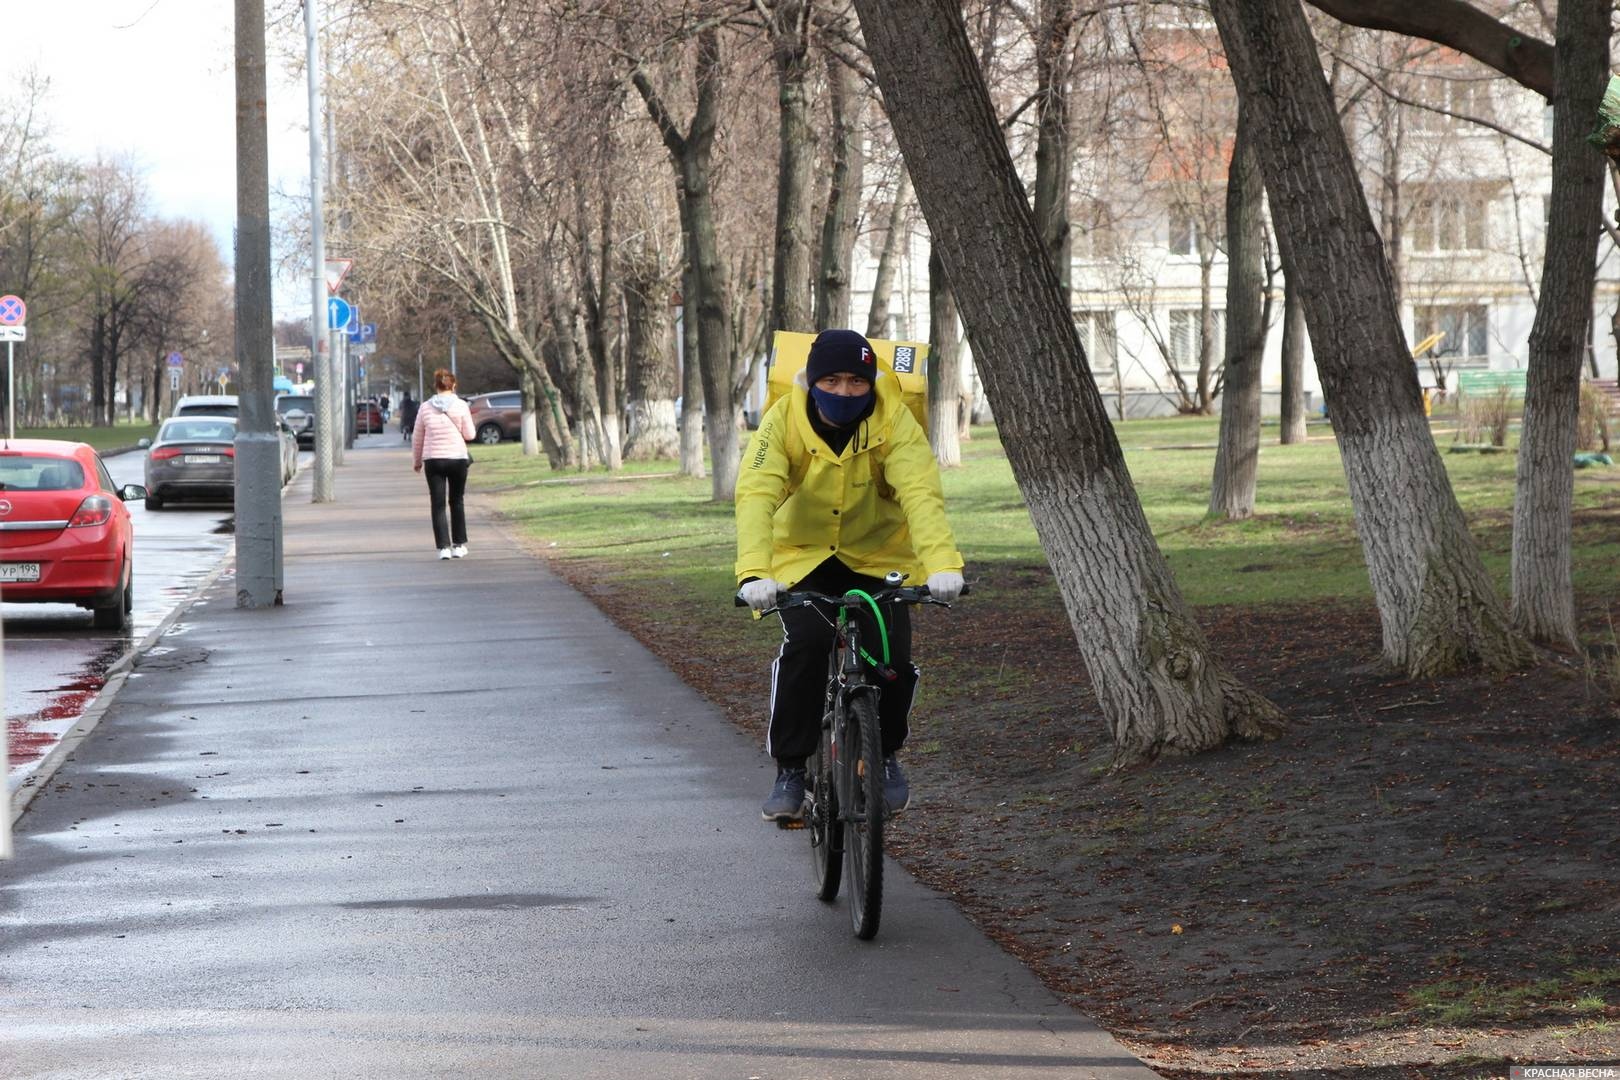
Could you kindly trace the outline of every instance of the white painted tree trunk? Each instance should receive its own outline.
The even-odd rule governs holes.
[[[1120,762],[1205,750],[1235,737],[1258,737],[1277,731],[1282,719],[1275,707],[1231,676],[1190,616],[1146,522],[1072,319],[1011,157],[955,0],[936,0],[900,5],[881,0],[855,0],[886,108],[974,347],[974,356],[993,403],[1003,443],[1056,579]]]
[[[1555,68],[1553,166],[1546,248],[1536,318],[1531,331],[1525,410],[1517,469],[1512,556],[1512,614],[1515,623],[1531,640],[1578,649],[1571,564],[1573,479],[1571,460],[1575,450],[1582,366],[1591,314],[1606,165],[1601,155],[1585,142],[1606,86],[1609,63],[1609,14],[1613,5],[1607,0],[1564,0],[1558,5]]]
[[[1294,0],[1212,0],[1212,7],[1242,104],[1256,109],[1258,153],[1284,257],[1294,269],[1339,445],[1373,593],[1380,612],[1385,662],[1415,677],[1433,676],[1475,664],[1502,670],[1530,662],[1529,645],[1514,629],[1478,554],[1423,413],[1417,375],[1398,317],[1390,269],[1365,199],[1304,12]]]

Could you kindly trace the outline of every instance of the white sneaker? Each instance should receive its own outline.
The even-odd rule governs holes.
[[[452,558],[462,558],[467,555],[468,549],[465,544],[454,545],[450,550]]]
[[[452,549],[448,547],[438,549],[438,560],[447,560],[452,558]]]

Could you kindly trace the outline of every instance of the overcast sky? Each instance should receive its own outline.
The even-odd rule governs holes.
[[[235,112],[233,6],[230,0],[5,0],[5,67],[14,72],[32,65],[51,80],[47,114],[56,151],[74,158],[129,155],[144,172],[154,210],[162,216],[199,218],[213,231],[229,264],[235,213]],[[271,187],[298,194],[308,190],[307,98],[301,75],[288,72],[282,58],[288,50],[302,48],[300,32],[271,40],[269,114]],[[304,281],[277,279],[275,301],[277,318],[308,314],[310,289]],[[284,212],[273,199],[272,217]]]

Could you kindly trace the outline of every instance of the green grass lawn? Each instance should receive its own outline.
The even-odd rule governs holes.
[[[17,430],[17,438],[53,439],[86,443],[98,450],[103,450],[134,445],[140,438],[152,438],[156,431],[156,425],[138,423],[134,424],[121,423],[113,427],[91,427],[85,426],[38,428],[25,428]]]
[[[1312,442],[1286,447],[1275,444],[1276,427],[1263,429],[1256,515],[1243,523],[1205,520],[1218,421],[1202,417],[1123,422],[1116,426],[1145,512],[1188,600],[1199,605],[1371,599],[1337,450],[1326,425],[1311,425]],[[666,580],[712,596],[731,588],[734,543],[731,505],[711,503],[709,481],[676,477],[672,463],[628,464],[621,474],[550,472],[543,458],[524,459],[515,445],[479,449],[471,480],[474,490],[498,490],[502,511],[563,558],[604,560],[618,566],[625,582]],[[1027,512],[993,428],[983,428],[963,445],[964,466],[944,473],[948,510],[971,575],[976,565],[1045,563]],[[1489,567],[1505,591],[1507,583],[1515,457],[1505,454],[1445,454],[1456,495],[1468,515]],[[1620,532],[1610,514],[1620,514],[1619,467],[1576,472],[1576,590],[1607,596],[1620,592]]]

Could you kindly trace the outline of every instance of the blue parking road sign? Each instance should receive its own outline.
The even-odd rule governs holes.
[[[349,335],[351,343],[362,344],[374,341],[376,334],[376,324],[368,323],[360,323],[357,330],[352,329]]]
[[[347,327],[351,319],[353,311],[350,304],[340,297],[330,297],[327,302],[328,328],[332,330],[341,330]]]

